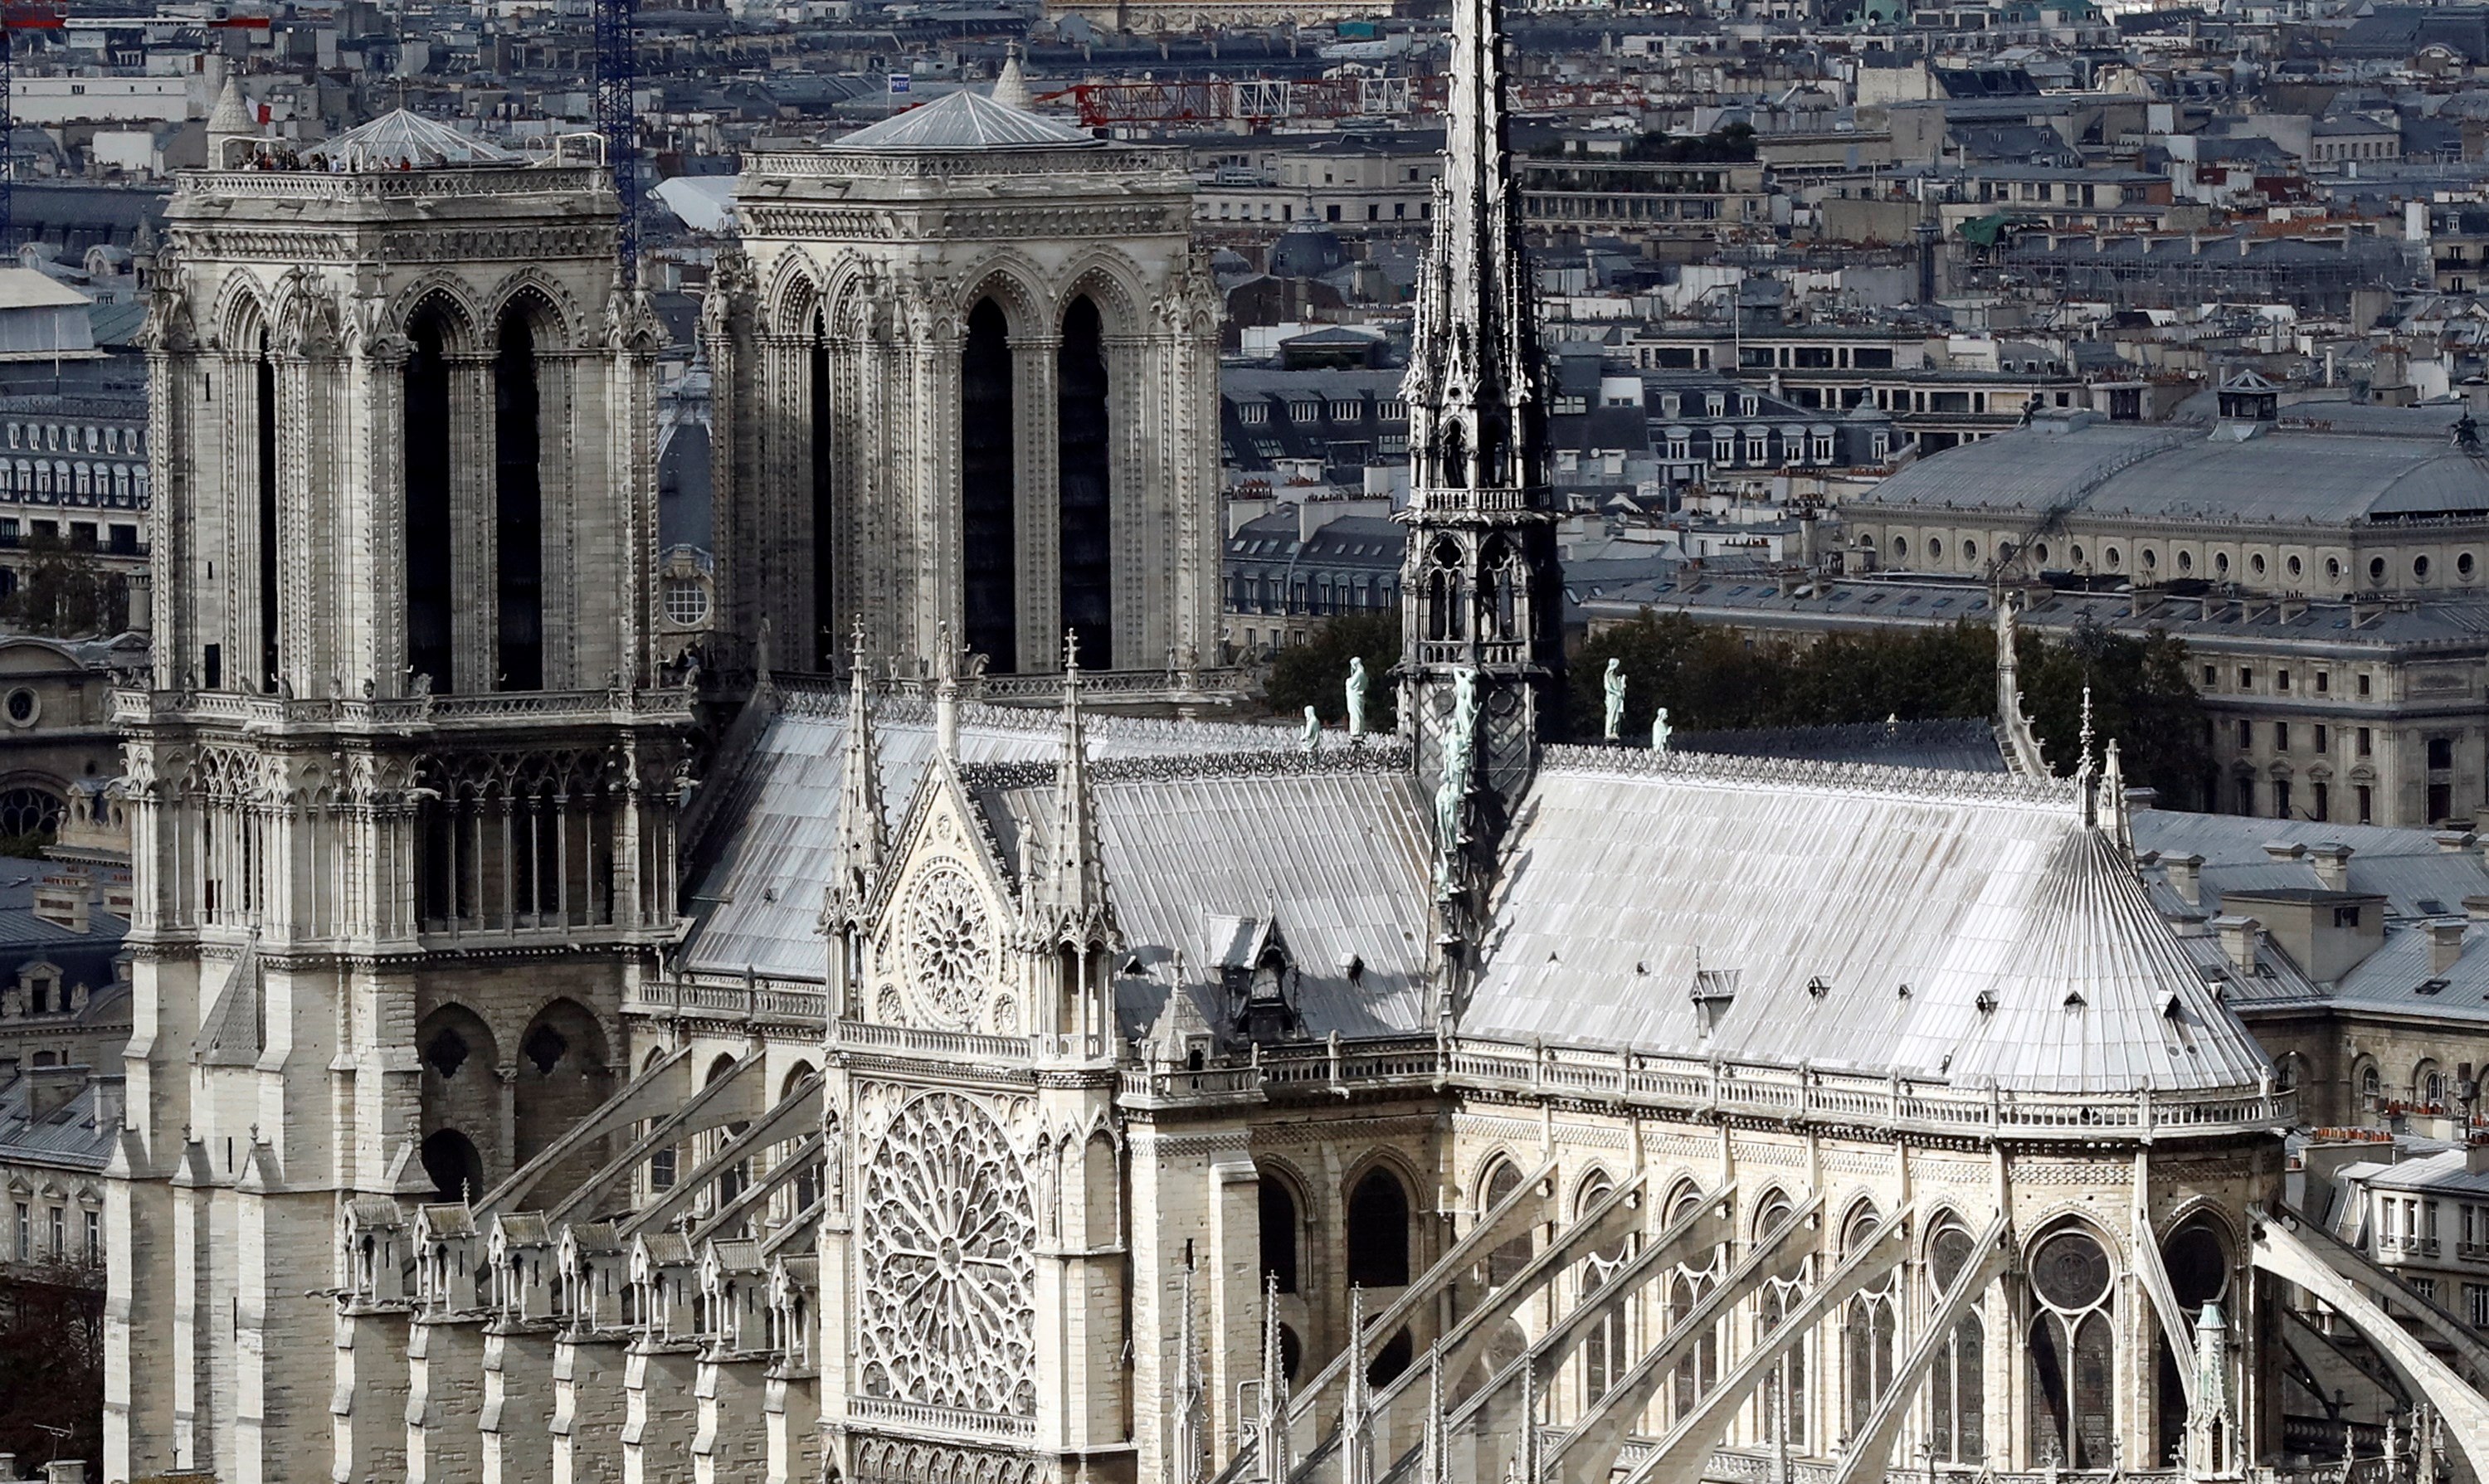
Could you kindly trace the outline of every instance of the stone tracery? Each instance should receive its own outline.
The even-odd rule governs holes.
[[[1034,1214],[1024,1172],[995,1119],[968,1097],[939,1092],[922,1096],[901,1107],[864,1172],[861,1204],[862,1300],[858,1330],[862,1389],[866,1395],[989,1414],[1027,1416],[1035,1412]]]

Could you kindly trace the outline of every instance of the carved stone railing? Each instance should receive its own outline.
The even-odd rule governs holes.
[[[847,1409],[850,1417],[858,1420],[895,1423],[905,1427],[986,1437],[1035,1438],[1035,1419],[991,1415],[929,1405],[873,1397],[848,1396]]]
[[[635,986],[624,1008],[628,1013],[724,1015],[745,1020],[820,1026],[826,1013],[827,995],[820,989],[758,983],[728,985],[671,982],[643,982]]]
[[[575,164],[532,163],[515,160],[504,164],[483,164],[384,171],[376,170],[334,172],[323,169],[266,169],[188,170],[176,172],[175,205],[205,196],[292,200],[348,201],[427,199],[603,189],[611,196],[610,179],[602,169]]]
[[[1266,1045],[1200,1067],[1126,1062],[1116,1075],[1122,1097],[1136,1103],[1169,1104],[1424,1089],[1443,1085],[1599,1100],[1715,1116],[1756,1118],[1797,1126],[1840,1126],[1935,1135],[2048,1140],[2127,1139],[2263,1131],[2298,1123],[2298,1098],[2293,1090],[2242,1088],[2194,1093],[2055,1094],[1823,1071],[1801,1066],[1716,1063],[1665,1053],[1537,1045],[1474,1038],[1404,1037],[1351,1041],[1334,1039]],[[824,1026],[831,1046],[1022,1067],[1039,1060],[1099,1061],[1129,1050],[1092,1038],[999,1037],[841,1020]],[[783,986],[655,983],[637,986],[625,1009],[642,1013],[692,1013],[823,1026],[827,1000],[818,990]]]
[[[1183,149],[1102,145],[1067,141],[1059,147],[989,151],[961,150],[877,154],[867,150],[844,151],[834,143],[814,151],[759,153],[744,157],[743,172],[746,177],[776,175],[800,178],[953,179],[962,177],[1044,177],[1060,182],[1067,162],[1075,161],[1083,173],[1166,174],[1188,186],[1190,178]]]
[[[112,718],[117,727],[157,722],[228,723],[252,728],[319,728],[352,730],[404,730],[412,728],[481,729],[558,722],[583,722],[617,725],[690,719],[695,695],[687,689],[613,689],[436,696],[385,699],[262,696],[236,692],[120,689],[112,694]]]

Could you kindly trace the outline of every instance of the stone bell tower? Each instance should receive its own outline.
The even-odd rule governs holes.
[[[616,282],[616,196],[592,142],[527,161],[402,111],[296,157],[241,135],[177,184],[149,320],[157,642],[151,681],[121,694],[135,889],[128,1126],[109,1172],[107,1476],[207,1470],[230,1481],[297,1476],[328,1456],[341,1479],[403,1473],[406,1418],[378,1416],[341,1377],[384,1373],[408,1333],[402,1311],[345,1315],[329,1298],[339,1208],[358,1193],[451,1200],[481,1192],[599,1100],[622,1073],[619,1002],[648,949],[672,928],[672,823],[689,693],[656,687],[650,659],[654,317]]]

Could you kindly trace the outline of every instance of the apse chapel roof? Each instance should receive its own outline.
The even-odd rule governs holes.
[[[2205,982],[2145,893],[2122,845],[2081,818],[2072,782],[1614,749],[1553,748],[1517,817],[1462,1033],[1863,1071],[2043,1093],[2082,1094],[2253,1086],[2268,1064],[2261,1050]]]

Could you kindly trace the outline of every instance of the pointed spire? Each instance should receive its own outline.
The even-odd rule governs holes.
[[[2035,780],[2051,776],[2042,748],[2025,714],[2018,684],[2017,621],[2015,602],[2011,594],[2000,590],[1994,596],[1996,649],[1996,696],[1997,725],[2008,768],[2019,777]]]
[[[1543,438],[1533,307],[1522,238],[1519,195],[1511,184],[1499,0],[1454,0],[1445,171],[1438,184],[1435,225],[1428,254],[1421,264],[1411,363],[1403,393],[1412,417],[1413,499],[1422,501],[1431,491],[1525,488],[1538,483]]]
[[[1035,100],[1022,70],[1020,45],[1016,41],[1008,44],[1006,59],[990,90],[990,100],[995,103],[1020,111],[1033,110]]]
[[[884,860],[884,820],[879,784],[877,748],[871,714],[869,669],[866,662],[864,629],[859,616],[851,632],[849,709],[840,814],[838,890],[848,911],[859,909],[877,879]]]
[[[1275,1275],[1266,1275],[1261,1377],[1256,1430],[1256,1472],[1261,1484],[1283,1484],[1292,1470],[1287,1422],[1289,1401],[1281,1326],[1277,1311],[1277,1287]]]
[[[2074,775],[2077,792],[2077,802],[2083,823],[2089,828],[2099,826],[2099,782],[2094,741],[2092,690],[2087,682],[2082,692],[2078,736],[2078,756]]]
[[[1449,1484],[1449,1451],[1446,1435],[1447,1424],[1442,1350],[1439,1346],[1430,1351],[1429,1361],[1427,1412],[1422,1441],[1421,1473],[1419,1484]]]
[[[1076,634],[1066,631],[1063,687],[1063,712],[1052,839],[1035,899],[1040,906],[1050,911],[1056,930],[1087,936],[1109,915],[1093,792],[1087,770],[1085,732],[1080,707],[1080,683]]]
[[[1536,1367],[1535,1361],[1525,1356],[1516,1443],[1509,1476],[1510,1484],[1536,1484],[1540,1473]]]
[[[1175,1435],[1172,1441],[1173,1460],[1170,1484],[1201,1484],[1203,1470],[1203,1420],[1205,1390],[1200,1368],[1195,1325],[1192,1269],[1185,1268],[1181,1293],[1180,1348]]]
[[[1350,1340],[1340,1429],[1342,1464],[1341,1484],[1372,1484],[1372,1462],[1365,1347],[1365,1305],[1362,1285],[1353,1285],[1351,1293]]]

